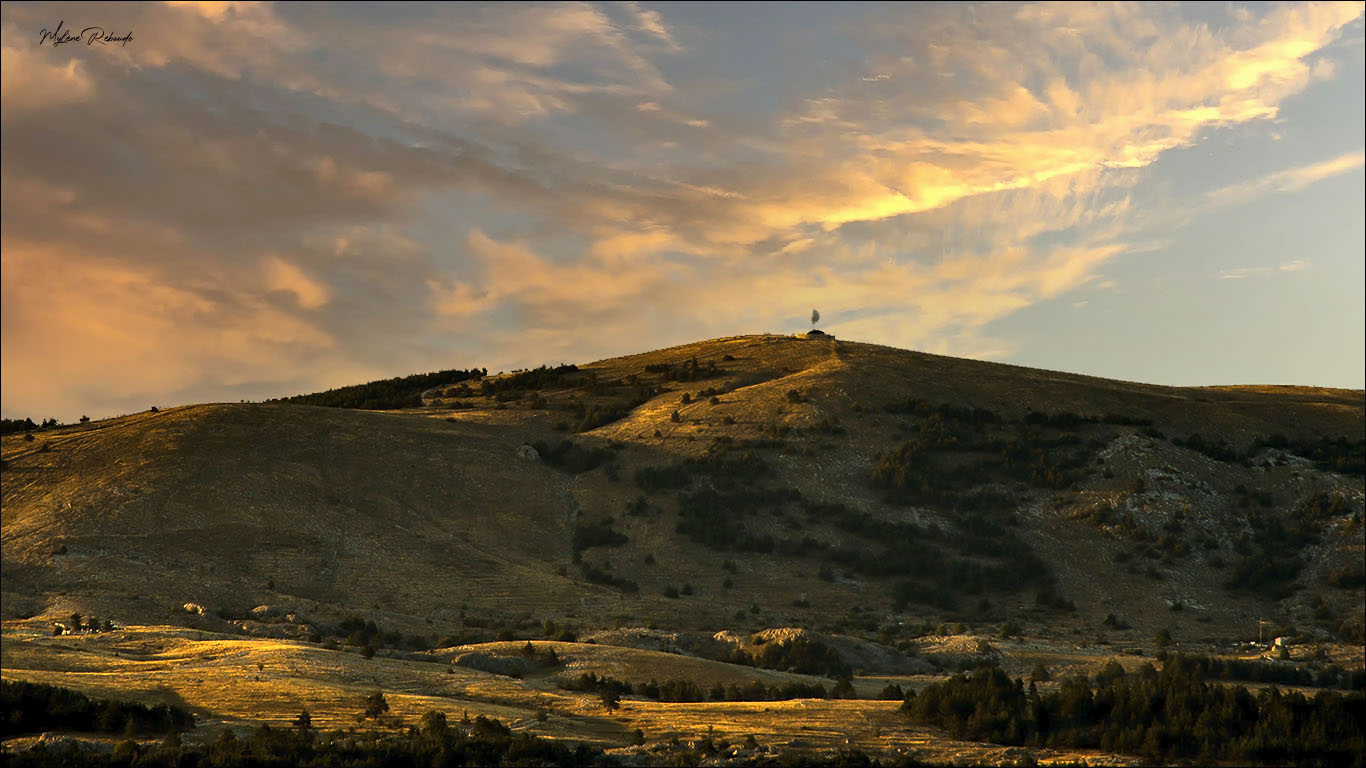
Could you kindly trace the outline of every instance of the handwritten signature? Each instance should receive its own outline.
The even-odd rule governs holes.
[[[50,43],[55,47],[68,43],[83,42],[88,46],[92,46],[96,43],[103,45],[118,43],[126,47],[127,43],[133,40],[132,30],[123,35],[116,35],[108,33],[101,27],[87,27],[81,30],[80,34],[74,36],[69,30],[63,29],[64,19],[52,30],[44,29],[40,30],[40,45]]]

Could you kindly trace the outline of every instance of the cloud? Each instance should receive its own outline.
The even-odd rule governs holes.
[[[331,300],[331,294],[327,287],[306,275],[300,268],[275,256],[271,256],[265,261],[264,270],[268,290],[292,293],[301,307],[305,309],[316,309],[325,305]]]
[[[159,392],[212,392],[213,381],[261,393],[273,386],[334,386],[362,373],[426,368],[459,356],[464,365],[537,364],[545,355],[587,356],[782,325],[790,306],[822,306],[838,334],[977,356],[1009,351],[982,329],[1024,308],[1103,281],[1106,264],[1144,248],[1155,207],[1137,193],[1157,159],[1219,129],[1280,119],[1290,99],[1339,71],[1322,55],[1361,14],[1360,4],[1306,4],[1212,11],[1219,24],[1189,18],[1181,7],[1124,4],[914,5],[869,11],[819,39],[860,51],[858,62],[807,73],[715,73],[708,35],[672,21],[673,8],[615,4],[401,6],[378,17],[362,6],[237,3],[98,5],[103,24],[135,29],[136,44],[105,50],[36,47],[30,30],[49,22],[47,7],[9,4],[2,10],[5,408],[138,403]],[[1208,206],[1292,191],[1362,166],[1360,151],[1227,186],[1202,198]],[[760,38],[744,56],[818,55]],[[60,384],[32,377],[52,357]],[[1235,268],[1225,279],[1263,275]]]
[[[1274,172],[1259,178],[1211,190],[1206,196],[1206,207],[1211,209],[1242,204],[1270,195],[1297,191],[1325,179],[1362,168],[1366,161],[1366,153],[1358,151],[1344,154],[1329,160]]]
[[[1282,264],[1277,267],[1262,266],[1258,267],[1240,267],[1219,270],[1219,279],[1228,280],[1244,279],[1249,277],[1260,278],[1272,277],[1280,273],[1301,271],[1309,268],[1310,264],[1303,260],[1297,259]]]
[[[11,45],[7,39],[0,47],[0,95],[4,108],[0,115],[7,116],[38,109],[54,109],[86,101],[91,98],[94,91],[92,82],[81,60],[53,55],[43,48],[36,49],[18,44]],[[5,38],[18,36],[18,30],[7,28]]]

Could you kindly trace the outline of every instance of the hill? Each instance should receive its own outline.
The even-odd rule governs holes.
[[[389,655],[516,638],[572,639],[598,631],[601,643],[631,645],[650,632],[672,634],[659,648],[732,669],[733,662],[806,672],[833,682],[840,668],[867,676],[906,675],[948,635],[1005,634],[1048,645],[1050,653],[1152,651],[1160,631],[1187,647],[1222,648],[1259,635],[1258,620],[1328,649],[1360,647],[1363,635],[1363,392],[1293,387],[1163,387],[931,355],[828,338],[750,336],[714,340],[599,362],[489,376],[475,370],[392,381],[403,410],[373,411],[282,402],[189,406],[3,438],[3,613],[10,631],[46,633],[76,612],[127,627],[177,626],[222,637],[357,648],[367,644]],[[762,633],[778,626],[814,630],[841,664],[774,649],[800,647]],[[342,397],[313,400],[340,405],[366,404],[365,390]],[[940,668],[975,658],[974,642]]]

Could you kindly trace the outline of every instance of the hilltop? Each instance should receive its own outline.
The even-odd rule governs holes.
[[[1297,387],[1166,387],[945,357],[824,337],[747,336],[713,340],[598,362],[493,375],[474,369],[386,382],[383,395],[406,407],[375,411],[279,402],[187,406],[3,438],[3,607],[6,631],[46,634],[76,612],[130,626],[318,650],[368,645],[394,660],[435,647],[443,664],[485,643],[532,638],[582,646],[581,637],[641,654],[613,662],[613,676],[643,678],[667,656],[719,667],[686,672],[706,683],[752,680],[732,660],[760,661],[767,647],[819,647],[811,658],[774,657],[760,664],[831,680],[852,671],[859,690],[1003,653],[1006,666],[1124,652],[1150,654],[1160,632],[1186,647],[1217,650],[1258,636],[1258,619],[1349,664],[1361,662],[1365,392]],[[12,659],[42,659],[36,645],[6,646],[5,677],[17,675]],[[384,404],[361,389],[305,402]],[[508,672],[486,647],[481,674]]]

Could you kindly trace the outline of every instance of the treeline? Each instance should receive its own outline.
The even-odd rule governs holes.
[[[1127,675],[1117,662],[1111,662],[1093,681],[1080,676],[1063,682],[1057,691],[1041,695],[1033,683],[1027,688],[997,668],[984,667],[908,696],[902,708],[915,719],[939,725],[958,738],[1020,746],[1099,749],[1108,752],[1137,754],[1150,764],[1192,759],[1205,764],[1224,761],[1284,765],[1362,765],[1366,697],[1359,691],[1344,695],[1324,690],[1311,699],[1299,693],[1286,694],[1273,689],[1254,696],[1244,688],[1204,682],[1200,665],[1172,656],[1159,673],[1149,665],[1135,675]]]
[[[1366,679],[1362,674],[1345,671],[1336,665],[1330,664],[1315,669],[1301,665],[1242,659],[1224,659],[1199,656],[1172,655],[1164,657],[1164,664],[1205,678],[1226,681],[1240,681],[1314,687],[1327,687],[1360,688]]]
[[[56,418],[45,419],[39,424],[35,424],[31,418],[23,419],[0,419],[0,433],[5,435],[23,432],[31,432],[43,429],[48,429],[63,426]],[[80,421],[84,423],[89,421],[88,417],[83,416]]]
[[[18,681],[0,680],[0,738],[58,730],[136,735],[168,733],[194,728],[195,717],[182,707],[170,705],[148,705],[112,700],[92,699],[79,692],[55,686]]]
[[[508,399],[503,396],[511,393],[520,393],[527,390],[538,390],[543,388],[562,385],[578,371],[577,365],[566,364],[553,367],[541,366],[534,369],[514,373],[494,379],[486,378],[480,382],[480,394],[500,400]]]
[[[333,389],[323,392],[283,398],[283,402],[329,407],[375,410],[382,410],[418,407],[422,405],[422,392],[441,385],[482,378],[487,375],[486,369],[457,370],[453,369],[381,380]]]
[[[583,745],[573,746],[523,733],[514,733],[499,721],[481,716],[449,726],[443,713],[432,711],[423,717],[421,727],[411,727],[406,733],[324,734],[313,730],[302,715],[293,728],[274,728],[262,724],[243,739],[224,728],[212,742],[188,745],[172,737],[155,746],[144,746],[130,740],[121,743],[110,753],[46,746],[6,754],[5,764],[15,766],[88,765],[139,768],[184,768],[188,766],[211,766],[215,768],[267,768],[301,766],[337,768],[380,768],[390,766],[597,766],[616,765],[601,750]]]

